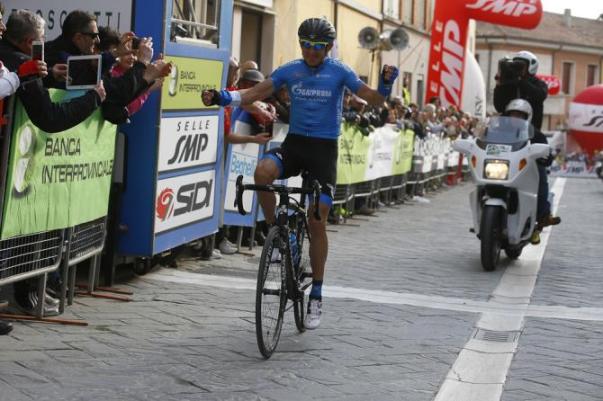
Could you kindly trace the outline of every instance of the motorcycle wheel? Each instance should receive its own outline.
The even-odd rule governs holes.
[[[502,208],[497,206],[485,206],[482,213],[480,232],[481,244],[481,258],[482,266],[485,271],[494,271],[499,259],[501,248],[502,226]]]
[[[523,248],[524,247],[507,247],[509,248],[505,248],[505,252],[508,258],[513,260],[517,260],[521,255]]]

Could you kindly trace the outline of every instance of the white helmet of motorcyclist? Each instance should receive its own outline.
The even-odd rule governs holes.
[[[526,62],[528,66],[528,73],[531,75],[535,75],[537,72],[539,64],[538,59],[532,52],[523,50],[517,53],[513,56],[513,60],[522,60]]]
[[[519,98],[513,100],[509,102],[505,110],[505,115],[509,115],[513,112],[518,112],[522,114],[524,119],[531,123],[533,111],[531,106],[528,101]]]

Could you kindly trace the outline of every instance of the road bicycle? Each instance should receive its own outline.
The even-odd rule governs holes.
[[[300,333],[305,331],[304,323],[305,305],[305,290],[311,285],[312,277],[309,260],[308,251],[311,240],[308,225],[306,206],[307,195],[312,195],[314,207],[314,217],[320,221],[318,206],[320,191],[320,184],[315,180],[310,188],[304,186],[309,182],[305,176],[301,187],[290,187],[282,185],[265,185],[243,184],[243,176],[238,176],[236,182],[236,205],[240,214],[245,215],[242,199],[245,190],[272,192],[279,195],[276,222],[269,230],[261,254],[257,279],[255,313],[257,342],[260,353],[268,360],[276,348],[279,340],[283,322],[284,312],[293,308],[296,327]],[[292,197],[293,194],[302,194],[299,201]]]

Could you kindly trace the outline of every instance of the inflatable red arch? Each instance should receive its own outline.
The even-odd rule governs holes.
[[[542,5],[540,0],[436,0],[432,30],[426,100],[436,96],[440,98],[443,106],[453,105],[460,108],[463,88],[464,59],[469,19],[473,19],[490,23],[528,29],[533,29],[539,24],[542,17]]]

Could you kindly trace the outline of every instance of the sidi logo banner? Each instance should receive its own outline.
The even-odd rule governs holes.
[[[219,116],[201,116],[177,118],[162,118],[160,126],[160,137],[158,167],[159,172],[167,171],[215,163],[217,159]]]
[[[215,171],[211,171],[176,177],[158,181],[157,186],[155,202],[155,234],[209,218],[213,216],[215,187]]]
[[[45,20],[45,40],[53,40],[61,34],[61,28],[65,18],[71,11],[78,10],[83,10],[95,15],[99,26],[109,26],[121,32],[126,32],[131,30],[132,9],[132,0],[105,0],[101,2],[94,0],[4,0],[5,15],[9,15],[13,10],[20,9],[27,9],[37,13]]]

